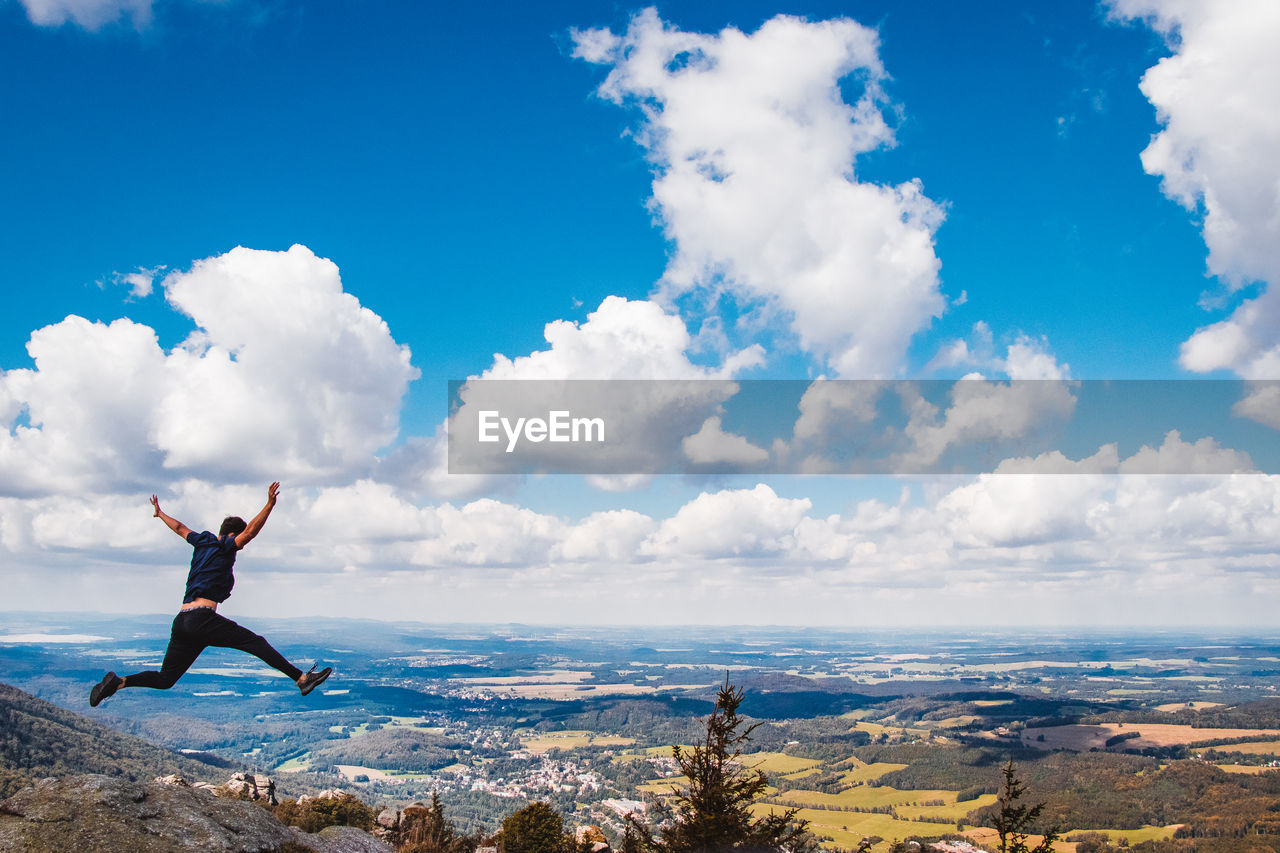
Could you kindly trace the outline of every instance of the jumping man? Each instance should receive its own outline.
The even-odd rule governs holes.
[[[275,505],[279,489],[279,482],[269,485],[267,503],[247,525],[240,517],[226,517],[217,536],[208,531],[197,533],[162,511],[156,495],[151,496],[154,515],[194,547],[183,604],[172,624],[171,635],[160,671],[145,671],[123,677],[109,671],[90,692],[90,705],[94,707],[123,687],[170,688],[188,669],[206,647],[234,648],[252,654],[295,681],[304,696],[328,678],[332,671],[329,666],[317,672],[314,665],[306,674],[291,664],[262,637],[217,613],[217,606],[229,597],[234,583],[233,566],[237,552],[258,535]]]

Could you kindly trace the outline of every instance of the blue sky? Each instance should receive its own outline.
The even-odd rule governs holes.
[[[1098,456],[1077,480],[804,477],[622,480],[451,477],[440,468],[448,380],[471,377],[1112,379],[1279,378],[1280,187],[1268,40],[1280,23],[1266,1],[1209,9],[1181,0],[1052,3],[672,3],[655,8],[595,3],[460,4],[159,0],[0,0],[0,159],[0,263],[7,297],[0,332],[0,465],[6,514],[0,545],[29,609],[168,610],[186,557],[147,516],[146,495],[155,490],[193,527],[254,510],[262,484],[279,477],[295,502],[261,545],[256,584],[236,588],[241,612],[344,612],[412,618],[572,619],[605,595],[618,605],[593,621],[842,621],[852,602],[875,601],[879,619],[944,615],[958,601],[1007,612],[1054,597],[1082,625],[1126,616],[1113,593],[1137,587],[1159,603],[1149,619],[1164,623],[1197,602],[1202,623],[1265,622],[1277,561],[1269,538],[1280,484],[1266,476],[1142,480]],[[169,565],[174,587],[130,594],[130,582]],[[1276,400],[1257,398],[1248,417],[1277,428]],[[49,579],[66,577],[78,591],[49,603]],[[1230,450],[1165,444],[1171,459]],[[1177,511],[1208,527],[1173,525]]]

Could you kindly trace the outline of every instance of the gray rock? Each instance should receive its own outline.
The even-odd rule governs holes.
[[[312,839],[319,839],[328,846],[324,847],[315,846],[315,850],[322,850],[326,853],[389,853],[394,850],[392,846],[371,836],[365,832],[354,827],[334,826],[323,829],[316,836],[308,836]],[[308,840],[300,843],[313,844],[317,842]]]
[[[391,853],[391,847],[352,827],[333,827],[315,835],[281,824],[269,811],[251,802],[218,798],[207,790],[157,782],[140,784],[97,774],[43,780],[0,803],[0,850],[22,850],[31,853],[63,853],[67,851],[127,851],[131,853],[167,853],[171,851],[246,853],[276,853],[287,844],[299,845],[321,853]]]

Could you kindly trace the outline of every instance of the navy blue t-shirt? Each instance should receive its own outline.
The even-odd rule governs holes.
[[[198,598],[204,598],[219,602],[225,601],[229,596],[234,585],[233,566],[238,547],[235,541],[235,536],[229,535],[219,538],[209,531],[197,533],[193,531],[185,538],[194,549],[183,603],[188,603]]]

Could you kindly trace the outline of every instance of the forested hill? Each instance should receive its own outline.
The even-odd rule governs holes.
[[[196,760],[111,729],[5,684],[0,684],[0,799],[10,796],[32,780],[53,776],[94,773],[137,781],[148,781],[154,777],[177,773],[192,781],[222,781],[227,774],[220,766]]]

